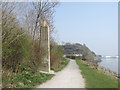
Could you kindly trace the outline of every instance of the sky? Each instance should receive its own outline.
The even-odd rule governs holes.
[[[55,10],[56,10],[54,17],[55,31],[56,38],[60,45],[63,42],[68,43],[66,42],[75,43],[86,44],[87,47],[94,52],[99,55],[118,55],[118,3],[116,2],[62,2],[57,6]]]

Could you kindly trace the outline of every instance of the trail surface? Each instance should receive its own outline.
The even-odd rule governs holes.
[[[61,71],[57,73],[56,74],[52,79],[44,83],[37,87],[38,88],[85,88],[85,83],[84,79],[81,74],[79,68],[76,63],[75,60],[70,59],[70,61],[68,65]]]

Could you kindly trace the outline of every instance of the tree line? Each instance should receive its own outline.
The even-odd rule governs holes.
[[[7,72],[14,73],[23,73],[27,71],[33,73],[37,72],[41,68],[45,53],[46,55],[44,48],[40,48],[41,44],[40,42],[41,40],[41,33],[42,29],[41,28],[44,21],[47,21],[50,28],[50,36],[51,58],[51,66],[52,68],[59,67],[59,65],[63,62],[62,58],[63,54],[61,49],[52,36],[53,31],[54,33],[54,27],[55,29],[53,22],[53,16],[55,11],[55,7],[60,3],[56,2],[49,2],[49,0],[43,1],[44,0],[40,0],[40,2],[28,2],[24,3],[20,2],[19,3],[15,2],[3,2],[2,5],[2,62],[3,74]]]

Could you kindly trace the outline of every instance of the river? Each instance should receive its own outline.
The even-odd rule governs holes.
[[[99,65],[105,67],[105,68],[110,70],[114,72],[117,72],[118,74],[118,58],[101,58],[102,61],[99,63]]]

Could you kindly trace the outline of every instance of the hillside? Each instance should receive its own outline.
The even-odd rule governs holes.
[[[101,61],[96,55],[95,53],[88,48],[85,44],[83,45],[82,45],[78,43],[74,44],[70,44],[66,43],[68,44],[62,45],[63,49],[65,55],[74,55],[72,54],[82,55],[82,58],[86,58],[84,59],[90,62],[95,63],[96,63],[100,61]]]

